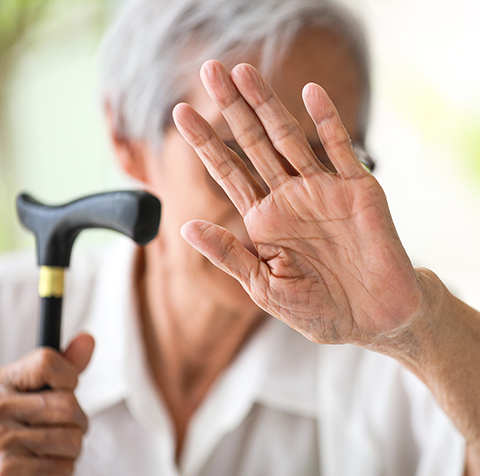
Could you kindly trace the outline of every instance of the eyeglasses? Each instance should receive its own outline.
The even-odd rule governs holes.
[[[254,178],[264,189],[268,193],[269,189],[247,155],[235,140],[224,140],[225,145],[235,152],[245,164],[247,168]],[[362,144],[354,143],[353,147],[358,159],[369,172],[373,171],[375,167],[375,162],[366,151]],[[335,169],[332,163],[328,157],[322,144],[320,142],[317,144],[311,144],[312,149],[320,162],[330,171],[335,172]],[[205,168],[206,180],[212,191],[219,197],[228,201],[228,197],[220,186],[210,175]],[[285,167],[294,170],[290,164],[285,161]]]
[[[235,140],[228,140],[223,142],[239,156],[246,165],[251,174],[258,180],[261,185],[263,181],[247,155]],[[357,157],[367,171],[368,171],[372,174],[376,166],[376,162],[366,150],[363,144],[356,142],[352,144],[352,146]],[[320,142],[310,145],[317,158],[326,168],[332,172],[336,172],[335,168],[327,155],[323,146]],[[165,122],[169,126],[174,126],[173,116],[170,114]]]
[[[357,143],[356,145],[354,142],[353,147],[357,157],[364,167],[372,174],[376,166],[376,162],[374,160],[366,150],[363,145]]]

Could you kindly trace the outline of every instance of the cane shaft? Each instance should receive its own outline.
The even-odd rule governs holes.
[[[38,338],[38,346],[42,347],[47,346],[59,351],[60,347],[61,318],[62,310],[62,298],[51,297],[49,298],[41,298],[40,303],[40,324]]]
[[[43,266],[40,269],[39,291],[40,301],[40,317],[38,341],[38,345],[42,347],[47,346],[59,350],[60,345],[61,320],[64,283],[64,268]]]

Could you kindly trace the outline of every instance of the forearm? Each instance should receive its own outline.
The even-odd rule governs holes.
[[[480,476],[480,313],[473,309],[451,294],[435,274],[427,270],[417,270],[421,285],[424,290],[424,303],[419,314],[409,326],[391,340],[392,345],[387,344],[383,351],[394,357],[416,374],[429,388],[438,402],[466,439],[467,447],[468,476]]]

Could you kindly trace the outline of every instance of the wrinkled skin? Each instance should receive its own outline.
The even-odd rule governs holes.
[[[74,470],[74,463],[81,450],[83,436],[87,430],[88,422],[73,393],[78,381],[78,376],[87,366],[93,351],[93,338],[85,334],[80,334],[63,354],[48,348],[37,349],[18,361],[0,368],[0,476],[70,476]],[[47,386],[49,390],[40,390]]]
[[[357,160],[346,131],[334,106],[320,86],[311,83],[304,88],[303,99],[326,151],[338,173],[329,172],[315,157],[299,125],[280,102],[273,91],[252,66],[244,64],[236,66],[230,75],[219,62],[211,61],[204,65],[201,75],[205,88],[221,110],[239,144],[247,154],[270,189],[266,192],[247,170],[242,161],[220,141],[212,127],[187,104],[179,104],[173,112],[176,124],[185,139],[193,146],[211,174],[223,188],[244,218],[245,225],[258,253],[259,259],[244,248],[230,232],[215,225],[199,221],[189,222],[183,228],[183,236],[216,265],[237,279],[257,304],[315,342],[332,344],[347,343],[369,346],[380,338],[397,333],[412,324],[422,305],[422,282],[403,249],[394,227],[383,191],[377,181]]]

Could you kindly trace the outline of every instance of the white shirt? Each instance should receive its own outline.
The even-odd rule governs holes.
[[[141,341],[132,282],[134,247],[123,242],[119,247],[107,252],[76,254],[67,281],[63,327],[64,345],[81,329],[90,331],[96,339],[96,349],[91,363],[82,376],[77,391],[78,401],[91,420],[75,476],[125,475],[152,476],[310,476],[463,476],[465,447],[463,439],[420,381],[392,359],[350,346],[321,346],[312,343],[273,317],[251,338],[234,362],[218,380],[192,419],[178,468],[175,462],[175,444],[173,427],[166,409],[151,380]],[[29,257],[13,255],[0,263],[0,365],[16,360],[35,346],[37,303],[37,276],[31,252]]]

